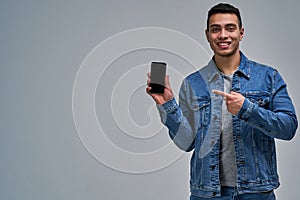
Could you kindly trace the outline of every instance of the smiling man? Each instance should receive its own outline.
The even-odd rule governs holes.
[[[186,77],[182,84],[179,95],[179,104],[175,101],[168,77],[165,78],[165,89],[163,94],[151,93],[150,80],[152,75],[148,74],[148,86],[146,90],[156,103],[163,123],[168,127],[170,136],[176,145],[184,151],[193,151],[190,166],[190,189],[191,193],[190,200],[218,199],[239,200],[275,200],[274,189],[279,187],[276,159],[275,139],[289,140],[294,137],[298,124],[294,107],[287,91],[287,85],[276,69],[250,60],[240,51],[240,43],[243,39],[244,31],[239,10],[229,4],[218,4],[210,9],[208,13],[206,35],[207,39],[214,54],[208,65]]]

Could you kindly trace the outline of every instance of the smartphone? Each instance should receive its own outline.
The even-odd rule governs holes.
[[[151,88],[150,92],[153,93],[163,94],[164,92],[165,86],[165,82],[166,70],[167,64],[163,62],[151,62],[150,82],[150,86]]]

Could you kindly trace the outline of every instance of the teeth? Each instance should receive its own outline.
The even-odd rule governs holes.
[[[229,45],[229,43],[219,43],[220,46],[224,46]]]

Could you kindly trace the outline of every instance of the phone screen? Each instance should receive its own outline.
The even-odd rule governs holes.
[[[150,92],[154,93],[158,93],[163,94],[164,92],[165,84],[166,68],[167,64],[162,62],[152,62],[151,65],[150,82],[151,91]]]

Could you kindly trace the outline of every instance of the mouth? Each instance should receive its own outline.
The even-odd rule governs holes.
[[[217,44],[219,48],[224,49],[226,49],[230,46],[231,42],[218,42]]]

